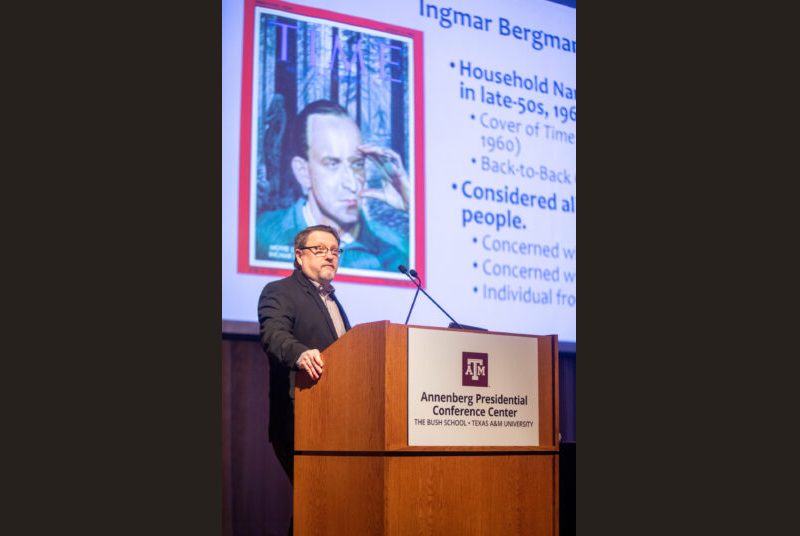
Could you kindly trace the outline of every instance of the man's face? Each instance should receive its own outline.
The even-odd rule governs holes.
[[[324,256],[316,256],[311,250],[305,249],[296,251],[296,258],[301,270],[308,278],[321,284],[332,281],[338,269],[339,258],[331,253],[331,248],[339,248],[336,238],[328,232],[322,231],[312,231],[305,240],[305,246],[320,246],[327,247],[328,251]]]
[[[330,225],[337,229],[348,230],[359,220],[359,196],[364,187],[364,156],[357,150],[361,143],[361,135],[356,123],[349,118],[337,116],[314,114],[309,117],[307,132],[309,148],[307,160],[296,156],[293,160],[292,166],[298,181],[308,189],[310,207],[318,223]]]

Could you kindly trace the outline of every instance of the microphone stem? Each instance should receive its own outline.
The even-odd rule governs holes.
[[[406,319],[405,324],[407,325],[412,311],[417,298],[420,290],[420,286],[418,284],[417,287],[417,291],[416,291]]]
[[[442,308],[424,289],[422,289],[420,285],[417,285],[418,289],[424,293],[446,316],[460,329],[465,329],[461,325]]]
[[[460,329],[466,329],[460,324],[441,307],[421,286],[421,281],[419,281],[416,272],[412,277],[413,270],[408,270],[404,265],[399,265],[398,270],[409,278],[416,286],[417,290],[406,320],[406,325],[408,322],[409,317],[410,319],[411,310],[417,298],[418,292],[420,291],[432,301],[452,322],[456,326]]]

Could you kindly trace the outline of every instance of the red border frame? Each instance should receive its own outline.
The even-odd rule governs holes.
[[[238,273],[288,276],[293,270],[250,266],[248,256],[250,233],[249,219],[250,201],[250,180],[251,136],[254,14],[256,5],[282,11],[364,27],[404,36],[412,39],[414,43],[415,163],[415,197],[416,217],[414,221],[416,269],[423,281],[425,272],[424,179],[424,134],[423,55],[423,33],[420,31],[330,11],[273,0],[245,0],[243,40],[242,89],[241,104],[239,188]],[[384,278],[337,274],[337,280],[341,281],[401,287],[415,287],[411,280],[397,280]]]

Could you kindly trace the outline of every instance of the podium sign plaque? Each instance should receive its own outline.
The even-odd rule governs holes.
[[[408,446],[499,446],[532,447],[539,446],[538,340],[534,337],[408,327]]]

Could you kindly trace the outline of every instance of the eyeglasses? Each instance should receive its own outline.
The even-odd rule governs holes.
[[[339,248],[329,248],[325,246],[309,246],[297,248],[300,250],[309,250],[316,256],[320,257],[327,256],[329,252],[335,257],[339,257],[344,251],[343,249]]]

